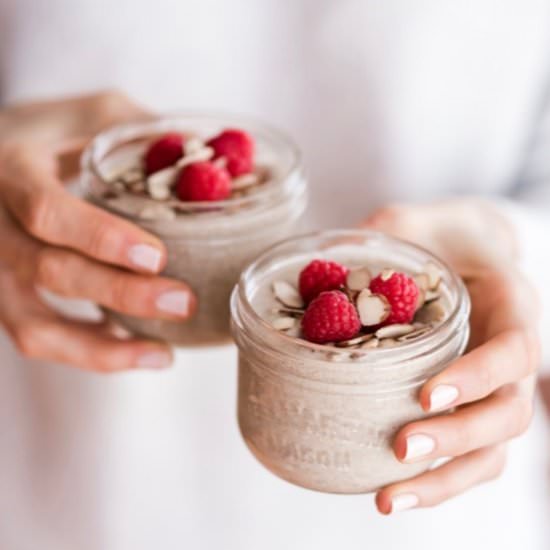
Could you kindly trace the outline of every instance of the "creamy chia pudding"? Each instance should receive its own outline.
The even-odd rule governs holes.
[[[374,491],[389,483],[414,476],[429,468],[430,462],[403,464],[395,458],[391,446],[396,431],[407,423],[427,416],[418,403],[417,395],[422,384],[463,353],[468,340],[470,300],[462,281],[448,266],[422,248],[375,232],[345,230],[326,232],[290,239],[271,248],[245,270],[232,296],[232,329],[239,351],[238,421],[244,440],[260,462],[281,478],[306,488],[335,493],[362,493]]]
[[[260,124],[224,116],[181,115],[143,123],[118,126],[97,136],[83,155],[82,185],[84,194],[93,203],[130,220],[159,237],[167,246],[168,262],[163,274],[187,282],[198,297],[198,310],[193,319],[186,322],[142,319],[111,311],[106,312],[109,317],[136,334],[168,341],[174,344],[188,346],[221,344],[229,340],[229,299],[231,291],[245,265],[271,244],[291,234],[306,206],[307,192],[299,151],[292,142],[278,131]]]

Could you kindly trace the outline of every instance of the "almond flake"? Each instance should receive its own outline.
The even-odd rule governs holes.
[[[296,288],[295,289],[292,285],[285,281],[274,281],[272,287],[273,285],[273,291],[277,300],[279,300],[282,304],[291,308],[295,308],[300,309],[304,307],[304,303],[301,297]]]
[[[388,325],[377,330],[375,334],[378,339],[393,338],[398,338],[410,333],[415,330],[413,326],[409,324],[391,324],[393,325]]]
[[[419,292],[416,306],[415,311],[417,311],[423,307],[425,303],[426,299],[426,290],[419,288]]]
[[[380,274],[380,276],[383,281],[387,281],[392,277],[395,272],[394,270],[389,268],[384,268]]]
[[[285,331],[294,328],[296,323],[296,319],[292,317],[280,317],[273,320],[272,325],[274,329],[281,331]]]
[[[356,291],[361,291],[369,286],[371,279],[371,274],[367,267],[358,267],[350,270],[347,275],[346,280],[346,285],[349,290]]]
[[[367,342],[375,336],[372,334],[365,334],[348,340],[342,341],[335,343],[336,347],[351,347],[355,346],[360,345]]]
[[[302,308],[294,308],[286,306],[282,308],[274,308],[273,313],[283,314],[284,315],[294,317],[300,317],[304,315],[304,309]]]
[[[248,173],[233,179],[231,184],[232,190],[239,190],[251,187],[257,185],[259,182],[257,175],[253,173]]]
[[[135,161],[131,161],[133,162],[118,166],[111,171],[108,175],[103,178],[111,183],[115,181],[120,180],[127,174],[138,170],[141,172],[140,166],[136,166]]]
[[[427,324],[441,322],[445,317],[445,310],[438,301],[434,301],[434,302],[427,304],[415,314],[415,321]]]
[[[120,180],[126,184],[130,184],[143,181],[144,175],[140,168],[132,168],[120,176]]]
[[[185,142],[183,148],[184,156],[191,155],[196,153],[205,147],[205,145],[203,141],[196,137],[189,137]]]
[[[139,214],[139,218],[150,220],[173,220],[176,218],[176,214],[173,209],[163,204],[155,204],[149,205],[142,209]]]
[[[360,346],[362,350],[363,349],[371,349],[379,347],[380,342],[377,338],[373,338]]]
[[[429,290],[425,292],[424,300],[426,304],[434,301],[437,300],[440,296],[439,292],[431,290]]]
[[[429,276],[425,273],[420,273],[418,274],[417,274],[412,277],[416,284],[419,290],[421,290],[425,291],[429,289],[430,281]]]
[[[227,164],[227,160],[226,157],[222,157],[224,156],[220,157],[211,162],[219,168],[226,168]]]
[[[365,289],[358,295],[356,303],[362,325],[367,326],[377,325],[387,319],[391,312],[391,307],[386,297],[378,294],[372,294],[369,289]]]
[[[441,271],[434,263],[429,263],[424,267],[424,271],[428,278],[429,282],[428,287],[430,290],[434,290],[438,287],[442,277]]]
[[[418,328],[407,334],[396,338],[401,342],[405,342],[413,340],[431,331],[432,327],[426,324],[424,327]]]
[[[177,173],[177,169],[172,166],[156,172],[147,178],[147,189],[151,197],[156,200],[167,200],[170,196],[170,190],[176,178]]]
[[[196,151],[191,154],[187,154],[178,161],[175,166],[178,168],[182,168],[191,164],[198,162],[202,162],[210,160],[214,155],[214,150],[210,147],[204,147]]]

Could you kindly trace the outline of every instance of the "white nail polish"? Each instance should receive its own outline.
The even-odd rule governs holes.
[[[459,394],[458,390],[455,386],[449,385],[440,385],[435,387],[432,391],[430,395],[430,411],[440,410],[445,408],[455,401]]]
[[[168,353],[159,351],[153,351],[145,354],[139,357],[136,365],[138,368],[159,369],[169,367],[172,361],[171,357]]]
[[[414,507],[418,505],[419,499],[415,494],[411,493],[406,493],[394,496],[391,501],[391,513],[403,511]]]
[[[139,244],[131,246],[128,252],[128,256],[131,263],[140,268],[153,272],[155,272],[159,270],[162,258],[162,254],[160,250],[152,246],[144,244]]]
[[[159,296],[156,301],[156,305],[159,310],[164,312],[177,315],[186,316],[189,311],[190,296],[188,292],[178,291],[168,291]]]
[[[432,437],[422,434],[416,434],[408,437],[406,441],[406,451],[405,460],[408,461],[423,457],[431,453],[435,447],[435,442]]]

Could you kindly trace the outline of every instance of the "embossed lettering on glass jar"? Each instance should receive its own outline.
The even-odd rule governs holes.
[[[193,319],[185,323],[168,321],[140,319],[111,311],[107,312],[110,317],[135,333],[188,346],[219,344],[229,340],[229,299],[231,291],[245,265],[271,244],[291,234],[306,205],[307,189],[299,151],[293,142],[276,130],[239,117],[193,114],[185,114],[142,123],[119,126],[98,135],[84,153],[82,161],[83,174],[81,180],[84,195],[92,202],[130,220],[161,238],[167,247],[168,261],[164,275],[188,282],[198,297],[198,311]],[[252,135],[256,143],[256,163],[269,168],[270,180],[252,193],[236,198],[213,202],[180,202],[172,219],[147,219],[151,215],[143,216],[147,208],[164,208],[164,202],[125,193],[116,197],[103,174],[144,152],[144,145],[154,137],[169,132],[180,132],[206,139],[229,127],[238,127]]]
[[[239,349],[239,375],[238,420],[245,441],[257,459],[275,474],[297,485],[325,492],[344,493],[361,493],[373,491],[389,483],[416,475],[429,468],[430,462],[402,464],[394,456],[391,445],[395,432],[405,424],[426,416],[417,400],[418,390],[425,381],[436,374],[464,351],[468,338],[470,301],[462,281],[451,269],[424,249],[377,233],[363,231],[345,230],[324,232],[288,240],[271,248],[245,270],[232,296],[232,330]],[[330,259],[348,265],[386,266],[414,273],[421,271],[426,262],[434,263],[442,272],[441,293],[447,312],[445,320],[428,333],[396,347],[350,350],[313,344],[276,330],[266,320],[268,289],[273,281],[297,272],[313,258]]]

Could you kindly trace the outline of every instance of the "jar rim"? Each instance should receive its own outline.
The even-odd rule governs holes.
[[[165,113],[147,121],[138,121],[115,125],[98,133],[86,147],[81,158],[81,170],[83,174],[90,173],[102,183],[108,185],[107,179],[98,166],[114,146],[151,135],[151,126],[155,125],[158,129],[155,134],[174,129],[174,124],[201,120],[228,126],[232,125],[244,127],[253,133],[261,133],[280,142],[290,154],[291,159],[284,171],[273,178],[265,188],[247,196],[215,201],[198,201],[188,202],[178,201],[178,209],[189,213],[200,212],[211,212],[215,209],[221,212],[231,209],[247,207],[259,201],[264,202],[281,191],[293,180],[293,176],[301,174],[303,154],[294,140],[282,130],[254,117],[234,113],[218,111],[186,110]],[[84,184],[82,177],[79,183],[86,188],[84,192],[90,192],[89,185]],[[138,220],[140,217],[125,213],[125,217]],[[105,141],[110,142],[110,148],[101,147]]]
[[[332,229],[312,232],[291,237],[278,242],[265,251],[242,271],[238,284],[234,288],[231,304],[231,312],[234,319],[240,317],[238,307],[242,307],[255,325],[260,327],[282,345],[276,347],[278,353],[292,354],[285,349],[285,344],[292,349],[312,352],[327,353],[327,346],[310,342],[303,339],[294,337],[277,330],[257,313],[246,294],[246,281],[263,261],[268,259],[270,255],[286,245],[317,238],[329,238],[358,237],[368,239],[374,239],[426,255],[428,261],[436,263],[446,271],[457,292],[457,298],[447,318],[433,329],[415,339],[394,347],[353,349],[330,347],[330,353],[339,354],[344,357],[352,352],[356,358],[352,362],[362,366],[364,359],[389,361],[395,358],[396,368],[402,359],[403,353],[407,353],[407,359],[419,357],[428,351],[435,351],[446,344],[449,337],[454,336],[456,330],[468,319],[471,305],[469,295],[461,278],[447,263],[425,248],[409,241],[387,235],[381,232],[364,229]],[[441,339],[441,334],[451,333],[448,338]],[[336,360],[334,364],[342,364]],[[386,363],[383,368],[388,368]]]

